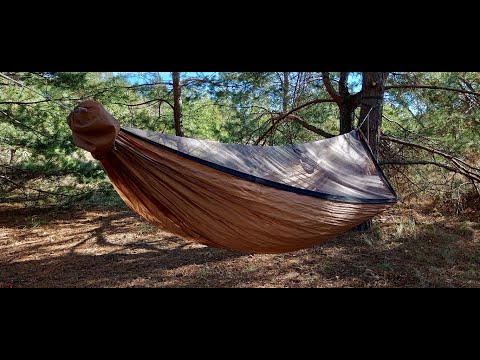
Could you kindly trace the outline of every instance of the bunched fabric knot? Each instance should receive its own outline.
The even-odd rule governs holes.
[[[67,121],[73,135],[73,141],[75,145],[90,152],[95,159],[100,160],[113,148],[120,126],[117,120],[110,114],[106,110],[101,103],[91,100],[80,103],[69,115]]]

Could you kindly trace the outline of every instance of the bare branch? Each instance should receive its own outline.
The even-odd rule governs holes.
[[[331,138],[335,136],[334,134],[331,134],[327,132],[308,123],[296,115],[292,114],[291,114],[287,116],[287,118],[297,123],[308,130],[312,131],[313,132],[326,138]]]
[[[391,119],[382,113],[382,117],[386,120],[396,125],[406,133],[408,133],[418,138],[420,138],[430,143],[432,143],[434,142],[430,139],[414,132],[407,129],[398,122],[394,120]],[[415,116],[407,106],[408,111],[410,111],[415,120],[417,120],[415,117]],[[423,127],[424,127],[420,122],[419,122],[422,126]]]
[[[9,101],[0,101],[0,104],[20,105],[29,105],[41,103],[48,102],[57,99],[46,99],[42,100],[29,102]]]
[[[464,165],[471,166],[466,163],[462,161],[462,160],[442,151],[437,150],[423,145],[414,143],[394,137],[385,135],[381,135],[381,139],[409,146],[418,148],[426,151],[432,153],[440,155],[450,160],[456,160],[464,164]],[[476,168],[471,168],[474,169]]]
[[[460,80],[462,81],[463,85],[467,87],[470,91],[475,92],[475,88],[474,88],[472,83],[471,83],[466,79],[461,77]],[[476,106],[479,106],[480,104],[480,99],[476,96],[472,96],[474,97],[467,97],[468,100],[473,101]]]
[[[456,172],[461,174],[470,179],[474,179],[476,181],[480,181],[480,169],[477,168],[450,154],[422,145],[413,143],[408,141],[399,139],[391,136],[382,135],[381,139],[420,149],[435,154],[439,155],[451,161],[454,166]]]
[[[334,101],[338,104],[342,102],[342,98],[338,92],[336,91],[331,83],[329,72],[322,72],[322,79],[324,84],[327,91]]]
[[[25,186],[14,181],[5,176],[1,175],[0,174],[0,178],[5,180],[5,181],[10,183],[18,187],[24,188],[25,189],[32,190],[37,192],[46,194],[51,195],[67,197],[77,197],[81,195],[83,195],[83,193],[81,193],[73,195],[65,194],[56,192],[52,192],[38,189]]]
[[[255,143],[256,146],[273,131],[280,121],[284,119],[291,114],[307,106],[319,103],[331,102],[335,102],[334,101],[333,99],[317,99],[305,103],[296,107],[293,108],[289,111],[274,118],[270,119],[271,121],[272,119],[272,126],[263,134],[259,137]]]
[[[388,160],[382,161],[381,160],[380,165],[433,165],[444,168],[450,171],[457,173],[458,169],[454,167],[441,163],[431,160],[406,160],[394,159],[392,160]]]
[[[204,83],[220,87],[226,87],[237,88],[243,86],[239,84],[228,84],[224,82],[223,83],[221,82],[206,78],[187,78],[183,80],[182,81],[182,86],[186,86],[193,82],[200,83]]]
[[[452,91],[467,94],[478,96],[480,96],[480,93],[473,91],[471,91],[455,88],[441,86],[425,85],[407,84],[409,85],[393,85],[387,86],[386,85],[385,90],[394,89],[403,89],[401,88],[410,89],[426,89],[441,90]]]
[[[0,110],[0,114],[1,113],[5,116],[11,121],[33,132],[44,137],[48,137],[49,135],[38,131],[35,129],[27,125],[16,119],[9,114],[5,112],[2,110]]]
[[[161,81],[163,82],[159,82],[149,83],[139,84],[128,86],[115,86],[107,89],[115,88],[132,89],[142,87],[146,87],[160,85],[168,85],[172,86],[174,84],[171,82],[165,82]]]
[[[144,105],[155,102],[163,102],[167,103],[173,110],[173,105],[168,101],[164,99],[160,98],[159,99],[155,99],[151,100],[141,103],[137,104],[133,104],[117,103],[115,102],[111,104],[115,104],[120,105],[131,107],[134,107]]]
[[[256,132],[261,130],[272,120],[270,119],[266,121],[261,125],[249,134],[247,141],[246,140],[245,144],[249,144],[252,138]],[[252,122],[260,121],[263,116],[267,115],[271,115],[271,113],[263,112],[265,113],[262,113],[254,119],[253,120]]]

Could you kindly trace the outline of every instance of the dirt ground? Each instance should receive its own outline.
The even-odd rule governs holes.
[[[376,219],[374,229],[367,233],[350,233],[313,248],[293,253],[272,255],[251,255],[210,248],[190,243],[153,227],[137,215],[124,208],[90,207],[59,208],[55,207],[35,208],[7,205],[0,205],[0,287],[259,287],[480,287],[480,220],[476,213],[461,217],[449,217],[427,207],[422,211],[397,206]]]

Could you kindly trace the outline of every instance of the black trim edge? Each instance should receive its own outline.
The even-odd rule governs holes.
[[[380,175],[381,178],[395,197],[395,202],[396,202],[400,201],[393,187],[386,176],[377,160],[374,155],[361,129],[357,129],[355,130],[358,134],[362,144],[366,150],[370,158],[371,159]]]
[[[158,143],[154,141],[131,132],[122,127],[121,130],[126,133],[151,144],[185,158],[222,172],[253,182],[272,187],[281,190],[318,198],[323,199],[341,202],[358,203],[395,203],[399,200],[395,197],[394,199],[362,199],[354,197],[335,195],[327,194],[294,187],[251,175],[205,160],[201,159],[179,151]],[[379,171],[382,176],[381,177],[386,179],[380,167]],[[394,192],[387,180],[387,184],[394,194]],[[374,161],[375,165],[379,167],[378,163]],[[372,156],[371,151],[369,156]]]

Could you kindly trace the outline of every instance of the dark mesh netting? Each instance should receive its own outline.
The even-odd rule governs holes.
[[[306,193],[314,196],[347,201],[371,201],[376,202],[395,201],[395,195],[380,169],[373,160],[359,132],[355,131],[329,139],[304,144],[280,146],[255,146],[236,144],[227,144],[206,140],[201,140],[151,132],[132,128],[126,128],[122,130],[137,136],[218,169],[254,181],[295,191]]]

